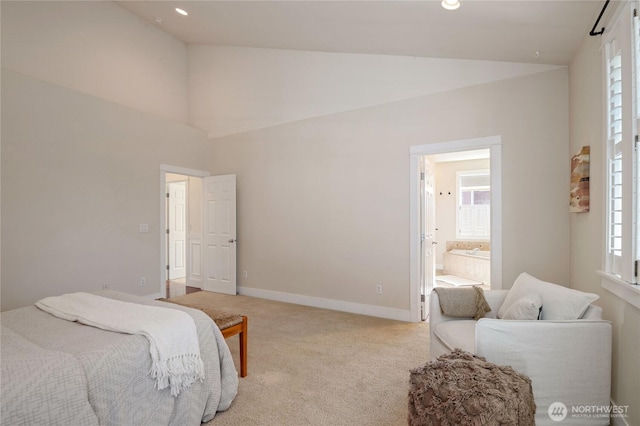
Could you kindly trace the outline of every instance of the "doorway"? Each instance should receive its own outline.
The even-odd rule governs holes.
[[[184,228],[186,232],[185,249],[185,277],[183,286],[207,290],[237,295],[236,252],[236,175],[228,175],[212,176],[207,172],[166,165],[161,165],[161,257],[162,277],[165,285],[161,289],[161,294],[171,292],[170,284],[176,280],[172,278],[172,267],[169,262],[180,250],[172,251],[169,227],[172,217],[177,217],[181,213],[170,215],[168,212],[172,203],[166,192],[168,185],[173,182],[186,182],[185,205],[186,224]]]
[[[166,242],[168,274],[167,281],[171,281],[180,282],[186,285],[186,243],[187,211],[188,201],[187,197],[188,185],[188,177],[183,175],[167,174],[166,178],[167,210],[166,218],[167,228],[167,238]]]
[[[207,172],[165,165],[161,165],[161,256],[160,263],[162,270],[161,275],[163,284],[160,291],[163,297],[173,297],[202,289],[202,275],[203,271],[202,258],[202,198],[203,178],[210,174]]]
[[[455,177],[442,182],[438,186],[438,163],[448,164],[447,170],[456,169],[455,163],[462,165],[463,160],[467,164],[456,168],[475,168],[488,163],[490,188],[490,211],[488,239],[482,238],[486,247],[490,246],[491,257],[486,267],[491,277],[491,289],[501,288],[501,198],[501,137],[493,137],[456,141],[411,147],[410,167],[411,177],[410,183],[411,195],[410,202],[411,216],[410,225],[411,245],[410,249],[411,261],[411,303],[410,314],[412,322],[425,321],[428,317],[428,296],[437,283],[436,271],[443,268],[442,260],[448,249],[447,245],[463,243],[480,244],[480,240],[477,236],[461,239],[455,219],[459,206],[456,200],[459,195]],[[469,284],[463,280],[455,281],[453,285]],[[491,159],[483,163],[478,157],[487,157]],[[468,249],[477,255],[479,249],[473,252],[475,247]],[[438,209],[438,205],[447,208]],[[479,216],[483,213],[479,207]],[[439,210],[441,218],[437,218]],[[466,244],[462,248],[466,250]]]
[[[202,178],[173,173],[165,173],[165,179],[166,199],[165,220],[166,231],[163,250],[165,251],[166,259],[165,273],[166,279],[166,297],[173,297],[201,290],[201,268],[200,262],[201,256],[201,221],[202,199],[201,195],[202,185]]]
[[[424,163],[433,169],[434,180],[433,201],[435,213],[434,235],[436,244],[434,248],[435,265],[431,264],[435,277],[435,281],[429,291],[434,287],[450,287],[479,286],[484,290],[489,290],[491,283],[490,271],[491,229],[490,219],[491,215],[490,152],[489,149],[462,151],[426,156],[431,160]]]

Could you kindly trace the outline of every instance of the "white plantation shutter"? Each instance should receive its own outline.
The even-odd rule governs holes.
[[[490,209],[488,205],[476,205],[475,211],[475,215],[474,226],[475,226],[474,233],[475,235],[484,236],[484,235],[489,236],[490,232],[490,226],[489,228],[490,220]]]
[[[634,145],[635,151],[632,182],[635,182],[635,203],[633,203],[633,209],[632,216],[634,232],[634,239],[632,243],[634,250],[634,276],[636,284],[640,281],[638,278],[638,271],[640,260],[640,143],[639,139],[640,129],[640,17],[636,8],[634,15],[633,24],[634,28],[633,35],[634,39],[632,42],[636,61],[633,70],[634,77],[632,81],[635,86],[633,102],[633,109],[635,116],[635,136]]]
[[[607,106],[606,141],[607,172],[606,237],[605,271],[629,283],[637,283],[635,266],[638,255],[637,245],[638,237],[638,155],[635,145],[638,118],[637,107],[639,94],[638,77],[635,70],[640,59],[640,37],[638,19],[624,12],[615,23],[607,34],[605,50]],[[629,7],[628,12],[633,14],[633,9]]]
[[[490,238],[490,176],[489,171],[483,170],[482,171],[460,172],[457,173],[457,227],[456,238],[463,239],[486,239]]]
[[[608,139],[607,143],[608,157],[609,192],[608,197],[609,222],[608,229],[608,258],[610,272],[616,275],[621,275],[622,267],[622,196],[623,192],[622,167],[622,68],[622,54],[615,39],[610,45],[610,51],[608,61]]]
[[[471,205],[459,205],[459,210],[458,231],[461,237],[464,236],[471,237],[474,233],[474,207]]]

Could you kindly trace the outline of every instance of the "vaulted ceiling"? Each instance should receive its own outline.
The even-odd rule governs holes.
[[[118,3],[143,19],[189,44],[203,44],[335,52],[467,59],[565,65],[570,63],[582,39],[591,29],[605,1],[515,0],[490,1],[478,0],[461,0],[462,6],[456,11],[446,11],[437,0],[407,1],[397,0],[383,1],[122,1]],[[176,14],[176,6],[188,11],[188,16]]]

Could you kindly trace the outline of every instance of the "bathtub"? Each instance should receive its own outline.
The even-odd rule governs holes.
[[[474,249],[469,250],[465,249],[453,249],[443,253],[443,274],[448,275],[452,275],[480,282],[485,285],[490,286],[490,251]]]
[[[491,260],[490,259],[490,251],[478,250],[470,250],[454,249],[449,251],[451,252],[449,253],[462,256],[467,256],[478,257]]]

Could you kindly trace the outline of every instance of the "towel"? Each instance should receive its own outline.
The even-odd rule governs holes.
[[[170,386],[171,396],[176,396],[195,381],[204,379],[204,365],[201,358],[197,332],[193,318],[184,312],[169,308],[143,305],[115,300],[92,294],[79,292],[41,299],[34,305],[40,309],[64,320],[73,321],[105,330],[130,334],[140,334],[148,339],[150,355],[152,360],[151,377],[156,379],[156,388],[160,390]]]
[[[441,288],[443,287],[433,288],[438,295],[441,312],[445,315],[455,317],[460,317],[467,318],[472,317],[476,320],[484,317],[485,313],[490,312],[491,309],[484,296],[483,290],[478,286],[462,288]]]

